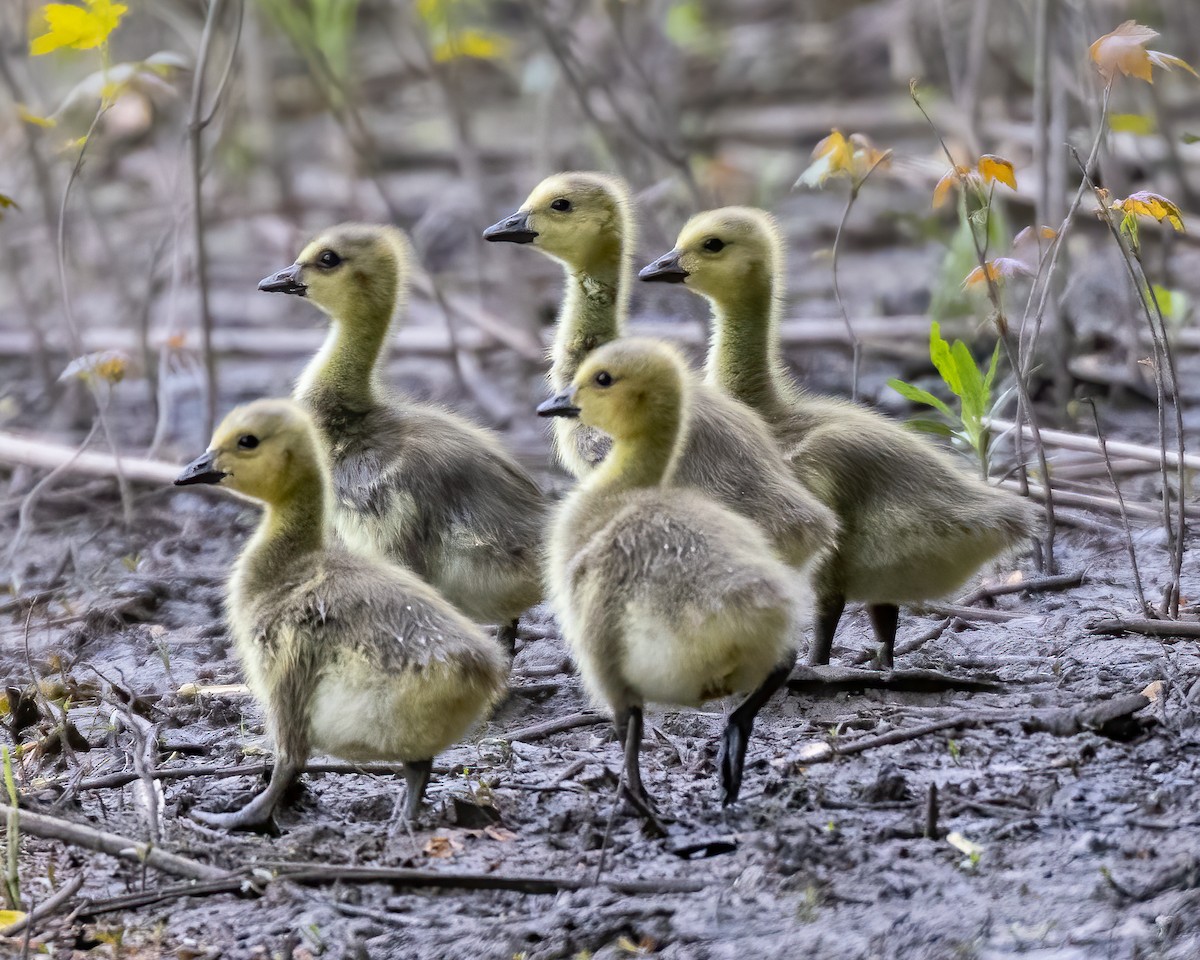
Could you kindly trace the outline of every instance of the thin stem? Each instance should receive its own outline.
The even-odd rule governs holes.
[[[987,267],[985,251],[973,226],[968,219],[968,223],[978,263],[986,281],[989,299],[993,308],[993,319],[1007,359],[1014,372],[1019,401],[1015,419],[1020,430],[1022,415],[1028,420],[1046,496],[1044,504],[1046,520],[1046,529],[1042,542],[1042,565],[1047,573],[1054,573],[1056,567],[1054,557],[1055,511],[1050,483],[1049,468],[1036,414],[1019,357],[1011,344],[1008,325],[997,283]],[[914,79],[910,84],[910,95],[937,138],[952,169],[960,171],[945,140],[920,100]],[[970,186],[965,172],[957,172],[961,192],[965,195]]]
[[[202,133],[215,114],[219,95],[214,100],[212,110],[205,116],[203,110],[204,89],[210,49],[218,20],[226,0],[210,0],[198,51],[189,110],[188,134],[193,214],[193,241],[196,259],[196,273],[206,385],[205,437],[211,434],[215,424],[218,399],[217,367],[213,341],[213,321],[210,307],[208,287],[208,262],[205,244],[202,196]],[[232,68],[233,59],[231,55],[225,78]]]
[[[1134,586],[1138,601],[1144,616],[1153,617],[1153,612],[1145,596],[1130,525],[1123,495],[1114,472],[1101,426],[1095,401],[1086,397],[1084,401],[1090,406],[1095,425],[1097,440],[1117,502],[1134,579]]]
[[[1117,243],[1148,322],[1154,354],[1151,361],[1155,380],[1159,427],[1160,476],[1162,484],[1163,517],[1171,559],[1172,578],[1163,605],[1163,613],[1175,619],[1178,614],[1182,559],[1185,548],[1185,518],[1184,503],[1186,471],[1180,468],[1178,475],[1180,486],[1178,493],[1179,511],[1178,524],[1172,519],[1170,479],[1167,460],[1166,415],[1167,385],[1163,370],[1164,360],[1171,377],[1171,401],[1174,408],[1176,433],[1176,450],[1179,462],[1183,463],[1185,448],[1182,417],[1177,390],[1178,383],[1173,351],[1157,298],[1146,277],[1140,256],[1126,244],[1116,223],[1106,195],[1096,187],[1075,149],[1070,147],[1072,155],[1083,171],[1083,178],[1095,195],[1105,222]]]
[[[121,466],[119,453],[108,421],[105,402],[101,399],[99,380],[91,359],[87,354],[74,315],[67,276],[66,255],[66,219],[71,189],[81,173],[87,150],[101,119],[108,110],[109,102],[103,98],[89,127],[63,191],[59,211],[56,238],[58,276],[65,317],[72,340],[73,352],[83,360],[86,368],[86,380],[96,405],[97,417],[106,443],[112,455],[126,525],[132,524],[133,515],[131,494]]]
[[[841,294],[839,282],[839,257],[844,229],[859,193],[873,172],[892,155],[889,149],[881,154],[859,180],[852,181],[845,208],[835,236],[832,253],[832,282],[835,299],[838,305],[852,348],[852,401],[857,402],[859,395],[858,389],[861,361],[862,345],[854,330]]]

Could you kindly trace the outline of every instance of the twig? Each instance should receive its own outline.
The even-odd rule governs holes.
[[[171,853],[144,842],[59,818],[20,809],[18,815],[21,830],[27,834],[63,842],[99,852],[140,865],[148,865],[162,872],[180,877],[199,880],[214,880],[229,876],[226,870]],[[15,808],[0,803],[0,815],[6,815]]]
[[[847,743],[814,741],[802,745],[798,751],[784,762],[805,765],[829,761],[840,756],[851,756],[879,747],[908,742],[946,729],[979,727],[983,725],[1019,722],[1026,732],[1046,732],[1058,736],[1071,736],[1088,729],[1102,731],[1115,721],[1128,717],[1151,703],[1143,694],[1118,696],[1083,708],[1063,708],[1033,712],[1025,717],[1011,709],[958,713],[916,726],[896,729],[880,735],[860,738]]]
[[[59,907],[72,897],[82,888],[84,881],[84,876],[79,874],[63,885],[56,891],[23,918],[0,930],[0,937],[13,937],[57,911]]]
[[[953,603],[924,602],[918,605],[918,609],[922,609],[945,616],[949,616],[969,622],[973,620],[996,623],[1003,623],[1022,618],[1028,614],[1018,612],[994,609],[976,608]]]
[[[1112,514],[1120,514],[1120,509],[1116,500],[1108,497],[1054,488],[1053,495],[1058,502],[1064,505],[1098,510]],[[1146,504],[1130,503],[1124,506],[1130,517],[1156,522],[1160,517],[1159,512]],[[1047,498],[1046,488],[1039,484],[1028,484],[1028,494],[1032,499],[1043,501]],[[1019,483],[1015,480],[1005,480],[999,485],[1016,491]]]
[[[337,883],[386,883],[403,888],[424,887],[480,890],[506,890],[530,894],[553,894],[565,891],[585,889],[593,885],[591,878],[561,877],[545,875],[517,875],[497,873],[474,873],[402,868],[313,863],[292,863],[284,861],[264,861],[263,866],[276,870],[278,878],[300,883],[315,885]],[[602,879],[601,884],[617,892],[629,894],[674,893],[694,893],[706,888],[702,881],[664,877],[644,880]]]
[[[594,712],[580,712],[569,716],[536,723],[505,734],[504,739],[510,742],[520,742],[529,743],[544,739],[555,734],[585,726],[597,725],[608,722],[608,718]]]
[[[184,897],[200,897],[255,889],[254,882],[243,875],[233,874],[219,879],[175,885],[97,900],[86,900],[73,911],[73,916],[88,918],[111,912],[123,912]]]
[[[69,446],[51,443],[7,433],[0,433],[0,463],[18,464],[91,476],[118,477],[125,481],[157,486],[170,485],[180,472],[178,466],[159,461],[136,458],[118,457],[112,454],[78,450]]]
[[[1088,627],[1090,633],[1117,635],[1129,633],[1158,637],[1200,638],[1200,622],[1190,621],[1152,619],[1105,619]]]
[[[1082,570],[1075,572],[1021,580],[1014,582],[980,586],[956,602],[961,605],[970,605],[983,600],[1016,593],[1027,594],[1070,589],[1082,585],[1086,576]]]
[[[1046,428],[1041,431],[1042,437],[1048,445],[1068,450],[1101,454],[1100,442],[1093,437],[1071,432]],[[1156,447],[1124,441],[1106,440],[1105,446],[1110,454],[1118,457],[1138,460],[1158,467],[1164,462],[1161,452]],[[1168,466],[1177,467],[1182,462],[1188,470],[1200,471],[1200,455],[1185,454],[1181,461],[1176,451],[1167,451],[1165,461]],[[993,429],[1002,432],[1015,429],[1016,423],[998,418],[988,418],[987,425]],[[1028,427],[1023,427],[1024,432],[1028,432]]]
[[[156,768],[150,771],[150,776],[157,781],[203,778],[221,779],[235,777],[262,777],[272,769],[272,764],[247,764],[238,766],[216,767],[197,765],[174,768]],[[380,764],[360,765],[343,762],[307,763],[303,772],[309,774],[394,775],[404,772],[403,764]],[[135,771],[122,771],[82,780],[72,788],[78,792],[119,787],[138,781],[140,775]],[[448,768],[435,768],[433,772],[446,773]]]
[[[788,688],[795,692],[833,696],[842,692],[864,689],[885,689],[894,691],[927,693],[948,691],[987,692],[999,689],[999,684],[986,680],[953,677],[933,670],[910,669],[885,672],[827,665],[817,667],[797,666],[787,681]]]

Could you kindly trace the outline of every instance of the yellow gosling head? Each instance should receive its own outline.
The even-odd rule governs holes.
[[[538,407],[538,415],[574,417],[620,441],[662,434],[673,441],[687,396],[688,376],[686,362],[674,347],[657,340],[631,337],[618,340],[597,348],[583,362],[571,385]]]
[[[529,244],[572,269],[589,272],[599,266],[619,261],[625,245],[633,242],[633,227],[628,188],[622,179],[608,174],[589,172],[565,172],[546,177],[532,192],[518,211],[487,228],[482,234],[485,240]]]
[[[641,270],[638,278],[649,281],[684,283],[689,289],[710,299],[719,301],[737,295],[747,282],[768,280],[779,275],[783,267],[783,237],[775,219],[763,210],[746,207],[726,207],[700,213],[691,218],[680,233],[673,249]]]
[[[297,496],[312,498],[320,494],[311,488],[320,482],[323,453],[314,425],[306,412],[292,401],[279,399],[263,399],[236,408],[225,417],[215,431],[208,450],[185,467],[174,485],[216,484],[273,506],[284,503]]]
[[[260,291],[285,293],[305,297],[334,319],[346,323],[389,323],[399,300],[407,289],[411,246],[403,231],[388,225],[346,223],[327,229],[309,242],[292,265],[262,280],[258,286]]]

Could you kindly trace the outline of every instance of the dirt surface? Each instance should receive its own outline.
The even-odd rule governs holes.
[[[131,531],[107,487],[63,484],[45,497],[10,575],[43,603],[6,605],[2,667],[15,689],[37,674],[44,690],[19,739],[41,742],[18,769],[29,807],[143,841],[157,819],[163,848],[248,875],[246,892],[170,898],[125,910],[114,897],[176,888],[177,878],[33,836],[21,840],[21,876],[34,900],[81,873],[83,908],[39,927],[34,941],[62,957],[90,949],[115,956],[538,958],[633,955],[696,958],[755,956],[977,958],[1196,957],[1200,952],[1197,720],[1193,686],[1200,664],[1194,642],[1092,635],[1089,623],[1132,612],[1128,559],[1120,536],[1075,530],[1059,537],[1060,568],[1086,577],[1073,590],[1000,596],[977,623],[955,622],[898,663],[996,682],[996,692],[915,694],[881,690],[780,696],[764,711],[752,742],[742,802],[724,811],[719,806],[712,760],[725,710],[651,712],[643,761],[647,785],[673,823],[668,840],[651,839],[614,800],[621,755],[608,724],[600,720],[527,742],[508,739],[531,725],[590,709],[545,608],[526,619],[510,697],[472,740],[442,755],[426,813],[409,829],[398,818],[402,781],[391,774],[310,773],[271,835],[213,833],[187,818],[188,809],[236,805],[260,785],[259,777],[165,779],[157,816],[140,783],[90,789],[89,778],[136,769],[142,755],[157,769],[261,764],[270,757],[256,706],[238,696],[180,697],[181,685],[238,682],[221,614],[224,575],[255,518],[254,509],[208,493],[141,491]],[[260,897],[249,892],[256,864],[267,878],[278,861],[392,867],[585,882],[584,888],[541,894],[335,881],[271,881]],[[1085,709],[1158,683],[1152,703],[1119,729],[1059,736],[1024,728],[1034,714]],[[959,714],[985,720],[825,762],[807,763],[808,748],[913,728]],[[870,650],[866,618],[856,611],[838,633],[835,663]],[[1155,531],[1136,534],[1149,593],[1165,575]],[[903,619],[900,646],[939,625],[937,613],[913,613]],[[989,570],[985,583],[1039,576],[1027,557]],[[936,834],[926,838],[930,789],[937,786]],[[63,703],[77,733],[59,745]],[[1196,597],[1200,587],[1189,563],[1182,595]],[[152,724],[162,749],[141,750]],[[565,481],[545,467],[542,478],[561,490]],[[4,539],[16,529],[12,510],[3,520]],[[978,846],[956,850],[949,833]],[[636,894],[610,884],[644,882]],[[679,880],[700,888],[673,893]]]
[[[9,695],[0,742],[24,745],[15,772],[24,807],[238,873],[208,891],[146,865],[23,832],[17,865],[23,894],[35,904],[80,878],[83,886],[29,937],[28,955],[176,960],[477,960],[613,958],[871,960],[1196,960],[1200,953],[1200,663],[1196,640],[1093,634],[1096,621],[1135,613],[1134,579],[1117,517],[1065,509],[1057,564],[1084,579],[1067,590],[1005,594],[946,625],[938,610],[904,612],[897,667],[992,682],[990,692],[790,691],[769,703],[754,730],[741,802],[723,811],[713,763],[728,704],[648,714],[642,771],[672,834],[655,840],[615,800],[621,756],[609,723],[597,714],[547,734],[536,726],[591,710],[545,607],[525,619],[509,697],[473,738],[438,758],[427,809],[411,828],[400,819],[404,780],[391,772],[309,772],[270,834],[223,835],[198,825],[187,812],[233,808],[257,790],[271,755],[254,702],[228,693],[181,696],[181,686],[239,683],[222,612],[225,576],[256,520],[255,509],[210,491],[137,488],[127,523],[113,485],[0,465],[0,671]],[[573,27],[592,76],[624,90],[625,112],[595,91],[601,119],[588,120],[529,24],[511,70],[473,63],[458,79],[472,123],[449,123],[444,91],[422,83],[421,57],[397,57],[392,36],[373,19],[359,37],[360,113],[379,154],[360,157],[279,32],[248,20],[248,54],[208,141],[204,193],[212,316],[218,333],[267,333],[272,343],[220,355],[219,407],[288,391],[320,322],[310,304],[255,292],[257,280],[289,263],[311,233],[345,219],[394,220],[413,232],[421,260],[411,325],[440,330],[446,318],[431,291],[438,282],[461,329],[484,344],[458,367],[427,354],[392,357],[386,381],[492,424],[550,491],[565,491],[532,408],[544,395],[537,344],[558,304],[559,268],[525,249],[481,243],[479,229],[515,208],[545,172],[600,166],[627,174],[638,197],[639,266],[665,251],[696,202],[672,166],[622,129],[629,109],[649,132],[673,116],[709,203],[759,203],[778,215],[790,241],[788,317],[841,329],[828,255],[845,208],[844,182],[821,192],[790,187],[829,128],[862,129],[896,152],[895,172],[873,176],[846,224],[839,270],[847,312],[856,319],[917,321],[918,333],[868,343],[860,387],[867,401],[898,417],[914,412],[885,382],[894,375],[932,385],[924,318],[940,299],[959,300],[966,267],[947,258],[955,212],[929,206],[945,157],[907,94],[908,60],[884,70],[913,4],[739,2],[723,4],[721,62],[661,52],[664,39],[632,22],[627,53],[600,12],[632,16],[648,4],[593,4]],[[76,321],[92,350],[122,345],[133,361],[107,408],[120,447],[182,464],[204,449],[203,394],[180,86],[123,135],[117,111],[98,130],[69,208],[67,265]],[[1080,213],[1063,266],[1063,311],[1077,329],[1066,396],[1055,395],[1057,341],[1047,332],[1033,385],[1045,422],[1091,435],[1090,411],[1068,399],[1095,395],[1108,437],[1156,445],[1154,386],[1139,360],[1150,353],[1123,262],[1097,219]],[[55,382],[75,353],[63,322],[51,229],[9,209],[1,236],[0,333],[16,346],[0,358],[0,428],[78,445],[92,427],[95,404],[80,384]],[[1009,14],[1012,52],[984,76],[980,144],[954,129],[950,142],[1014,157],[1024,189],[1003,212],[1014,232],[1032,219],[1029,81],[1027,5],[991,4]],[[1148,223],[1142,232],[1153,279],[1200,302],[1200,250],[1185,237],[1164,246]],[[931,2],[915,48],[931,90],[966,45],[967,3],[949,33]],[[634,320],[680,319],[696,356],[705,304],[675,288],[637,285]],[[848,393],[848,353],[825,340],[787,350],[797,376],[820,392]],[[1125,148],[1102,172],[1114,196],[1150,187],[1184,200],[1158,159]],[[1088,21],[1059,40],[1075,77],[1090,40],[1134,12],[1111,2],[1076,5]],[[1139,519],[1134,535],[1147,596],[1156,603],[1169,576],[1162,529]],[[1200,435],[1200,360],[1194,336],[1179,358],[1189,450]],[[1091,70],[1075,83],[1070,136],[1085,155],[1098,109]],[[992,349],[988,324],[970,301],[944,315],[980,358]],[[366,877],[351,866],[477,876],[474,889]],[[851,609],[835,642],[835,665],[870,653],[869,624]],[[1147,690],[1149,703],[1101,730],[1077,729],[1082,713]],[[120,35],[119,60],[179,45],[150,22]],[[77,78],[34,63],[32,106],[55,103]],[[1193,534],[1182,577],[1183,615],[1195,624],[1200,585]],[[1029,555],[984,571],[984,585],[1043,576]],[[1153,510],[1159,496],[1153,474],[1124,478],[1126,496]],[[1155,86],[1195,131],[1193,90]],[[141,323],[165,346],[147,365],[136,354]],[[0,185],[36,213],[33,178]],[[1005,292],[1017,324],[1027,289],[1017,279]],[[1165,27],[1162,48],[1196,59]],[[0,957],[22,955],[20,937],[0,940]],[[1013,451],[1000,444],[994,475],[1008,471]],[[1084,492],[1111,495],[1105,477],[1092,475]],[[930,92],[929,106],[940,119],[950,97]],[[304,880],[284,878],[289,865],[310,864]],[[185,7],[198,41],[200,4]]]

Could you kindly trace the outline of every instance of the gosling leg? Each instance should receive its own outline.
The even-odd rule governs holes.
[[[894,660],[894,647],[898,624],[899,606],[892,604],[869,604],[867,609],[874,633],[879,644],[878,659],[881,668],[885,670],[893,670]]]
[[[432,772],[432,759],[405,761],[403,772],[407,787],[406,808],[406,816],[410,821],[415,820],[421,809],[426,788]]]
[[[834,636],[845,606],[845,597],[839,594],[819,599],[813,639],[809,652],[809,666],[828,665],[830,658]]]
[[[190,811],[190,816],[201,823],[227,830],[245,829],[263,825],[270,821],[274,810],[293,780],[300,773],[301,765],[277,756],[267,788],[240,810],[224,813],[215,813],[197,810]]]
[[[721,777],[723,806],[727,806],[738,799],[743,776],[744,762],[749,740],[757,714],[766,703],[787,681],[795,662],[794,653],[788,660],[775,668],[757,689],[752,692],[741,705],[732,712],[727,723],[718,752],[718,763]]]
[[[497,639],[511,657],[515,656],[516,650],[516,643],[519,635],[518,630],[519,618],[515,618],[508,624],[500,625],[497,630]]]
[[[652,803],[642,781],[640,771],[640,749],[644,731],[644,721],[642,707],[634,706],[625,711],[624,717],[618,716],[616,725],[619,739],[624,747],[625,761],[625,772],[624,795],[636,812],[642,815],[651,831],[665,837],[666,833],[654,810]]]

